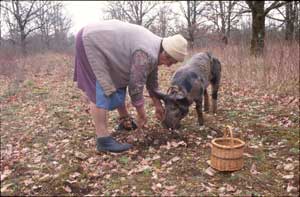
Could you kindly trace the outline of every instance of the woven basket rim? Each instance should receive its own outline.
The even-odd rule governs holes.
[[[216,138],[212,140],[212,144],[217,147],[225,149],[235,149],[243,147],[245,144],[245,142],[237,138],[231,138],[226,137],[224,138]],[[239,142],[240,144],[235,145],[231,146],[227,146],[216,143],[218,142],[215,142],[220,140],[226,140],[230,141],[233,140]]]

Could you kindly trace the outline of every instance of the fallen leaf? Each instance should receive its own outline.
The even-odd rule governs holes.
[[[161,158],[160,155],[154,155],[152,159],[152,160],[156,160]]]
[[[89,161],[87,162],[91,164],[96,162],[97,160],[97,158],[95,157],[91,157],[86,161]]]
[[[205,190],[209,193],[213,191],[213,189],[212,188],[207,186],[202,183],[201,182],[201,186],[205,189],[207,189]]]
[[[45,174],[44,176],[39,179],[42,181],[43,181],[47,179],[47,178],[51,176],[49,174]]]
[[[63,139],[65,140],[60,141],[65,144],[69,142],[69,140],[67,139]]]
[[[295,168],[294,164],[290,163],[285,165],[284,166],[284,170],[287,171],[291,171]]]
[[[78,172],[76,172],[71,175],[69,176],[74,179],[80,176],[81,174]]]
[[[70,187],[68,186],[66,186],[62,188],[66,191],[66,192],[71,193],[72,191]]]
[[[226,189],[225,187],[221,187],[217,190],[221,193],[224,193]]]
[[[165,186],[165,189],[170,191],[175,189],[176,188],[175,184],[174,186]]]
[[[282,176],[282,178],[288,180],[289,179],[293,179],[294,178],[294,174],[289,174],[291,175],[286,175]]]
[[[277,171],[278,170],[282,168],[282,164],[278,164],[276,167]]]
[[[148,165],[142,165],[140,166],[139,166],[135,169],[133,169],[127,173],[127,175],[131,175],[133,173],[138,173],[148,169],[151,170],[151,167]]]
[[[226,184],[226,189],[228,192],[232,192],[236,191],[236,188],[228,184]]]
[[[274,153],[269,153],[268,157],[269,156],[271,158],[277,158],[276,155],[276,153],[272,152]]]
[[[11,183],[1,186],[1,193],[5,192],[5,190],[6,192],[8,188],[14,184],[12,183]]]
[[[25,186],[27,186],[35,182],[31,179],[27,179],[25,180],[24,181]]]
[[[187,146],[187,144],[183,141],[178,142],[178,143],[174,141],[173,142],[172,140],[171,145],[175,148],[181,145],[183,146]]]
[[[158,177],[157,173],[153,172],[152,173],[152,179],[158,179]]]
[[[110,179],[111,175],[112,174],[107,174],[103,177],[106,179]]]
[[[173,157],[171,160],[172,162],[176,162],[176,161],[180,160],[180,157],[176,156],[177,157]]]
[[[217,171],[216,172],[213,168],[209,167],[205,170],[205,173],[209,175],[210,176],[214,176]]]
[[[40,163],[42,159],[42,156],[39,156],[34,159],[34,163]]]
[[[252,155],[247,153],[243,153],[243,155],[249,158],[253,158],[253,156]]]
[[[260,174],[261,173],[256,170],[256,165],[253,163],[250,170],[251,174],[254,175]]]
[[[287,191],[288,193],[292,192],[297,191],[297,187],[294,187],[291,182],[289,182],[287,187]]]
[[[211,160],[207,160],[206,162],[210,167],[211,163]]]
[[[11,174],[12,171],[8,169],[5,169],[3,173],[3,174],[0,175],[1,177],[1,182],[7,177]]]
[[[78,159],[85,160],[87,157],[88,156],[83,153],[78,151],[77,151],[75,153],[75,157],[80,158]]]
[[[254,145],[249,145],[249,148],[258,149],[259,147],[260,146]]]

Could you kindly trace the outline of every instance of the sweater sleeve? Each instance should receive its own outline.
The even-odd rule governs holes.
[[[158,89],[158,68],[156,67],[149,75],[147,79],[146,86],[146,87],[148,91],[150,96],[152,97],[154,96],[153,91]]]
[[[143,90],[147,80],[147,76],[148,74],[147,72],[149,69],[151,62],[148,54],[142,50],[138,50],[134,52],[132,60],[132,64],[130,74],[130,78],[128,87],[129,95],[130,95],[133,106],[138,107],[136,106],[141,106],[145,103],[144,102]]]

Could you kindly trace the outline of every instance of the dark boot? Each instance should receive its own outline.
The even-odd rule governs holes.
[[[128,131],[137,129],[137,125],[133,119],[134,118],[132,118],[128,116],[129,117],[123,117],[119,119],[119,124],[116,129],[118,131],[126,130]]]
[[[123,144],[119,143],[110,136],[106,137],[98,137],[96,143],[96,148],[98,152],[107,152],[105,151],[112,152],[122,152],[127,150],[131,148],[132,146],[131,144],[125,143]]]

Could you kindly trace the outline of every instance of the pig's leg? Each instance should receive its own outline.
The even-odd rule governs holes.
[[[201,95],[200,99],[195,101],[196,103],[196,110],[197,112],[199,125],[202,126],[203,124],[203,120],[202,105],[202,97]]]
[[[207,89],[205,89],[204,92],[204,111],[207,112],[209,111],[209,97],[207,91]]]
[[[219,87],[219,83],[215,83],[217,84],[212,84],[212,112],[215,113],[217,112],[217,103],[218,93]]]

